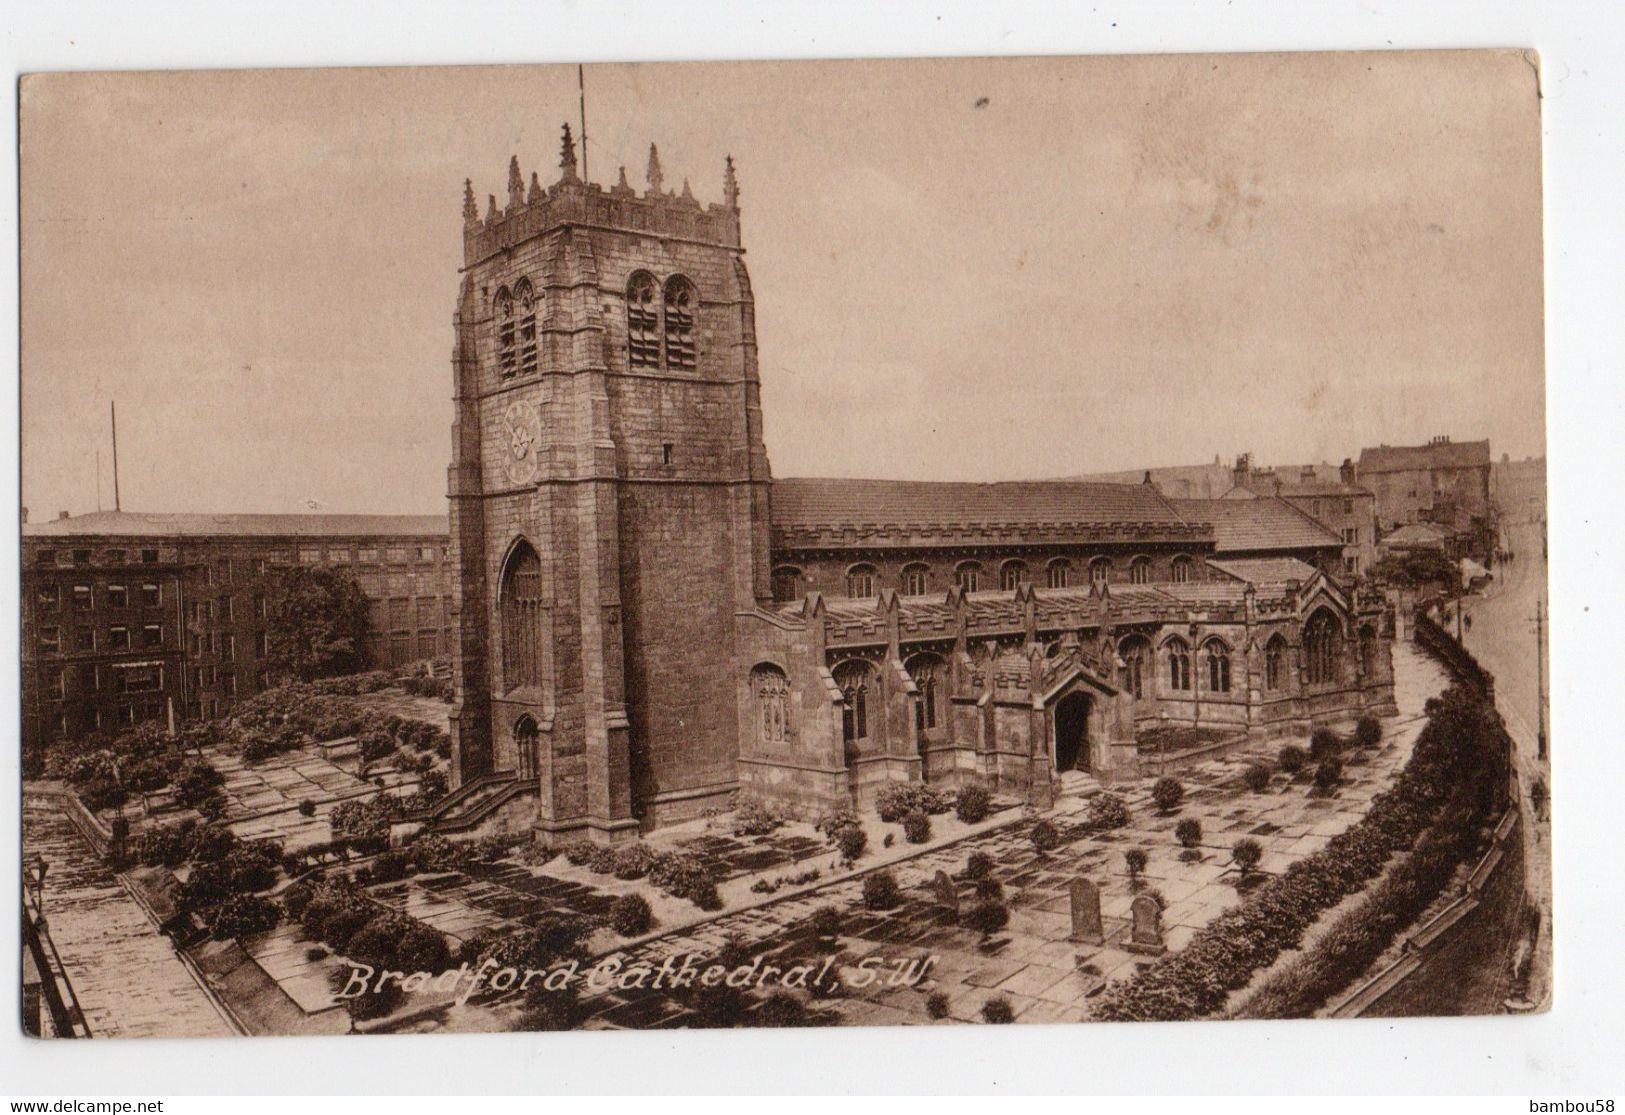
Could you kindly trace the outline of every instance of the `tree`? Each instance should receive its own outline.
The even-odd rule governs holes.
[[[298,566],[278,571],[272,585],[267,633],[269,664],[274,675],[306,680],[357,672],[363,667],[363,641],[369,626],[367,601],[353,575],[325,568]]]

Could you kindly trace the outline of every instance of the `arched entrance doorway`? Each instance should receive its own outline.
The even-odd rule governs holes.
[[[535,720],[527,714],[520,717],[514,729],[517,775],[521,780],[528,781],[537,778],[539,730]]]
[[[1084,693],[1074,692],[1062,698],[1054,707],[1052,716],[1054,727],[1054,754],[1057,771],[1089,770],[1089,754],[1087,734],[1087,719],[1090,699]]]

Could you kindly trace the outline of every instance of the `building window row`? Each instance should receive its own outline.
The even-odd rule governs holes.
[[[858,599],[877,596],[880,585],[880,574],[872,563],[853,564],[846,572],[844,580],[845,596]],[[802,568],[787,565],[776,567],[771,574],[773,599],[781,603],[793,602],[804,594],[806,579]],[[931,567],[924,562],[911,562],[902,567],[897,584],[903,596],[922,596],[931,592]],[[953,585],[968,592],[980,591],[987,582],[986,569],[981,561],[967,560],[955,566],[952,573]],[[997,584],[1002,591],[1012,591],[1029,578],[1029,566],[1018,558],[999,565]],[[1069,559],[1058,558],[1046,563],[1043,582],[1051,589],[1067,588],[1072,584],[1073,564]],[[1100,588],[1110,583],[1115,566],[1111,558],[1099,557],[1088,562],[1089,584]],[[1152,562],[1142,555],[1131,560],[1126,568],[1129,583],[1139,585],[1151,583]],[[1173,583],[1188,583],[1192,578],[1192,559],[1186,555],[1176,555],[1171,561],[1170,574]]]

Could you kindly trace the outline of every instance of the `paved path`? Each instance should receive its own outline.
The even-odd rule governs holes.
[[[64,817],[47,807],[28,805],[24,807],[24,844],[30,856],[41,854],[49,864],[44,893],[44,908],[50,934],[77,994],[93,1037],[192,1036],[229,1036],[235,1033],[155,926]]]

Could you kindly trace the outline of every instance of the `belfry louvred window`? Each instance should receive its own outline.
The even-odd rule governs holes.
[[[498,367],[501,378],[506,379],[513,377],[517,372],[517,339],[514,297],[505,286],[498,291],[495,302],[497,329]]]
[[[522,279],[514,286],[514,314],[517,320],[516,359],[516,375],[531,375],[537,371],[537,302],[535,294],[528,280]]]
[[[660,329],[658,289],[653,277],[645,273],[638,273],[632,277],[628,287],[627,300],[628,359],[631,367],[660,367]]]
[[[675,276],[666,282],[664,303],[666,364],[668,368],[691,369],[696,366],[696,352],[694,334],[697,299],[692,284],[680,276]]]

